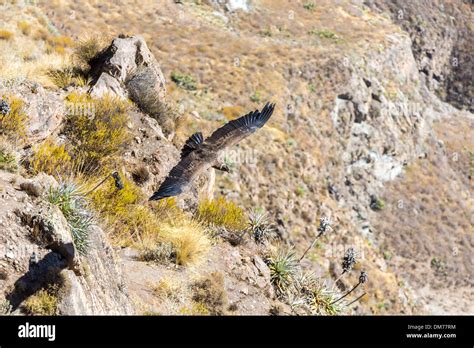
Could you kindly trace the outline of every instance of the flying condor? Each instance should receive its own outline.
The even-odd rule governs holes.
[[[217,169],[226,171],[229,169],[224,166],[218,164],[219,155],[225,148],[236,144],[263,126],[268,121],[274,110],[275,104],[267,103],[261,111],[257,110],[249,113],[237,119],[231,121],[215,131],[205,140],[200,132],[193,134],[185,143],[181,151],[181,158],[177,165],[173,167],[157,191],[151,196],[149,200],[159,200],[168,197],[176,196],[182,193],[193,181],[202,172],[212,167]]]

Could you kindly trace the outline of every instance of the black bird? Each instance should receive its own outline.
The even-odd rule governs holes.
[[[181,158],[177,165],[173,168],[155,193],[151,196],[149,200],[159,200],[168,197],[176,196],[182,193],[193,181],[200,173],[212,167],[221,170],[227,171],[226,166],[220,165],[218,161],[219,155],[225,148],[236,144],[266,124],[274,110],[275,104],[267,103],[261,111],[257,110],[249,113],[237,119],[231,121],[215,131],[212,135],[205,140],[200,132],[192,135],[185,143],[181,152]]]

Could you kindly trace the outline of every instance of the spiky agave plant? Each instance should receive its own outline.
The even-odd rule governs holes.
[[[342,307],[335,300],[336,294],[334,291],[327,287],[325,283],[318,283],[311,289],[313,297],[310,305],[312,309],[314,314],[331,315],[336,315],[342,312]]]
[[[274,230],[273,224],[272,226],[269,216],[264,210],[260,209],[256,209],[251,211],[249,215],[248,230],[254,239],[256,243],[265,243],[270,237]]]
[[[57,187],[51,187],[47,196],[47,200],[51,203],[58,206],[68,223],[75,247],[80,254],[86,254],[89,244],[89,233],[94,221],[93,215],[87,208],[87,202],[83,192],[83,188],[73,182],[66,182],[62,181]]]
[[[326,283],[317,278],[311,273],[299,273],[295,278],[293,284],[294,293],[292,299],[293,299],[292,308],[297,307],[301,307],[306,310],[309,314],[316,315],[336,315],[342,312],[342,307],[332,303],[336,295],[334,291],[327,287]]]
[[[267,263],[269,267],[270,271],[271,283],[273,284],[279,295],[282,295],[287,289],[292,282],[299,268],[299,264],[293,250],[284,251],[280,250],[274,257],[267,259]]]

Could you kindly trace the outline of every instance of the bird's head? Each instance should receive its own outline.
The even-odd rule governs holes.
[[[231,169],[229,165],[225,163],[223,163],[219,165],[220,170],[221,170],[225,172],[230,173],[231,171]]]

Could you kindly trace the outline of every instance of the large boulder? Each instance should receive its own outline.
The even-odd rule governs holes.
[[[11,95],[21,100],[23,104],[22,109],[29,119],[26,123],[26,133],[24,139],[29,144],[39,143],[48,137],[59,133],[60,129],[65,113],[65,105],[61,91],[52,91],[46,90],[39,84],[28,80],[16,81],[6,83],[0,79],[0,95]]]
[[[129,97],[136,102],[140,106],[143,97],[153,93],[156,102],[163,102],[166,94],[165,80],[161,70],[159,64],[149,49],[145,41],[142,37],[138,36],[126,37],[121,36],[113,40],[111,44],[97,60],[98,63],[92,67],[92,71],[95,76],[95,82],[90,90],[90,94],[95,97],[100,97],[106,94],[111,94],[123,98]]]

